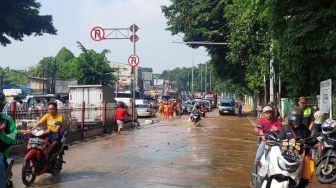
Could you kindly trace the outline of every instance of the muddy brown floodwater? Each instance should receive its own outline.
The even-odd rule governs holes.
[[[214,111],[201,121],[201,127],[195,127],[188,121],[186,116],[172,120],[163,120],[159,118],[160,122],[154,124],[141,126],[141,128],[123,132],[122,135],[110,135],[92,140],[71,145],[65,156],[66,163],[59,177],[54,178],[50,175],[43,175],[37,178],[32,187],[131,187],[245,187],[249,187],[251,166],[253,162],[256,148],[256,136],[253,125],[253,119],[246,117],[239,118],[235,116],[218,116],[218,111]],[[14,168],[14,181],[15,187],[23,187],[20,174],[22,161],[18,161]],[[318,183],[310,187],[321,187]]]

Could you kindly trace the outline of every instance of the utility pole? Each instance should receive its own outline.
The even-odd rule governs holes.
[[[203,90],[202,85],[202,81],[203,83],[202,78],[202,67],[201,64],[199,68],[200,70],[200,78],[201,84],[200,91],[202,95],[202,88]]]
[[[274,101],[274,71],[273,60],[273,56],[270,61],[270,101]]]
[[[120,66],[118,63],[118,70],[117,75],[116,88],[116,97],[118,97],[118,86],[120,74]]]
[[[0,74],[0,91],[3,92],[3,84],[4,74]]]
[[[207,62],[205,65],[205,92],[207,92]]]
[[[42,75],[43,75],[42,79],[43,89],[42,88],[43,92],[42,90],[43,95],[45,92],[45,67],[43,63],[42,65]]]
[[[138,69],[134,66],[132,66],[133,80],[133,86],[132,88],[133,92],[132,90],[133,97],[132,114],[132,121],[134,124],[135,120],[135,90],[136,76],[136,72],[134,72]],[[134,23],[131,27],[131,30],[133,34],[131,37],[132,38],[133,36],[133,41],[131,38],[131,40],[133,43],[133,53],[135,56],[136,52],[136,46],[135,44],[137,39],[135,39],[135,33],[138,29],[135,28],[137,27]]]
[[[194,66],[194,58],[192,55],[192,79],[191,90],[193,95],[194,91],[194,83],[193,85],[194,78],[194,74],[193,70]]]
[[[210,76],[209,80],[210,78],[209,83],[210,91],[212,91],[211,84],[211,78],[212,70],[210,65],[209,69],[210,75]]]

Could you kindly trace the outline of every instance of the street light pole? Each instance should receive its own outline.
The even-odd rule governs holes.
[[[133,80],[132,94],[133,96],[132,95],[133,100],[132,109],[132,123],[136,122],[135,121],[135,88],[136,76],[136,72],[135,74],[136,69],[135,66],[132,66]],[[132,25],[132,29],[133,37],[134,37],[132,43],[133,41],[133,53],[135,56],[136,52],[136,47],[135,43],[136,45],[135,32],[136,32],[135,28],[135,24]]]

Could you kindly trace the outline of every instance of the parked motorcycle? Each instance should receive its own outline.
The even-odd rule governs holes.
[[[335,133],[336,127],[336,121],[332,120],[327,120],[327,121],[323,123],[321,127],[322,129],[322,135],[317,138],[319,141],[319,148],[316,157],[317,161],[316,166],[316,170],[315,172],[317,180],[321,183],[325,184],[329,184],[336,181],[336,131]]]
[[[44,173],[50,173],[55,176],[56,176],[61,172],[64,161],[63,160],[64,150],[68,150],[68,147],[64,145],[65,141],[66,131],[64,132],[63,137],[61,141],[58,146],[54,149],[53,153],[50,157],[50,161],[47,161],[46,156],[47,149],[49,145],[49,140],[45,130],[39,128],[36,129],[32,130],[32,136],[29,140],[27,146],[27,153],[24,158],[24,162],[22,168],[22,180],[25,185],[28,186],[32,185],[35,180],[36,176],[38,176]]]

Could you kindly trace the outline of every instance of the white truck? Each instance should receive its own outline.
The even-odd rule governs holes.
[[[74,85],[69,87],[70,90],[69,95],[69,105],[73,110],[72,117],[78,121],[81,121],[83,104],[85,104],[85,114],[84,121],[101,121],[103,117],[103,112],[104,102],[108,103],[109,108],[110,107],[115,105],[114,94],[114,90],[108,87],[100,85]]]

